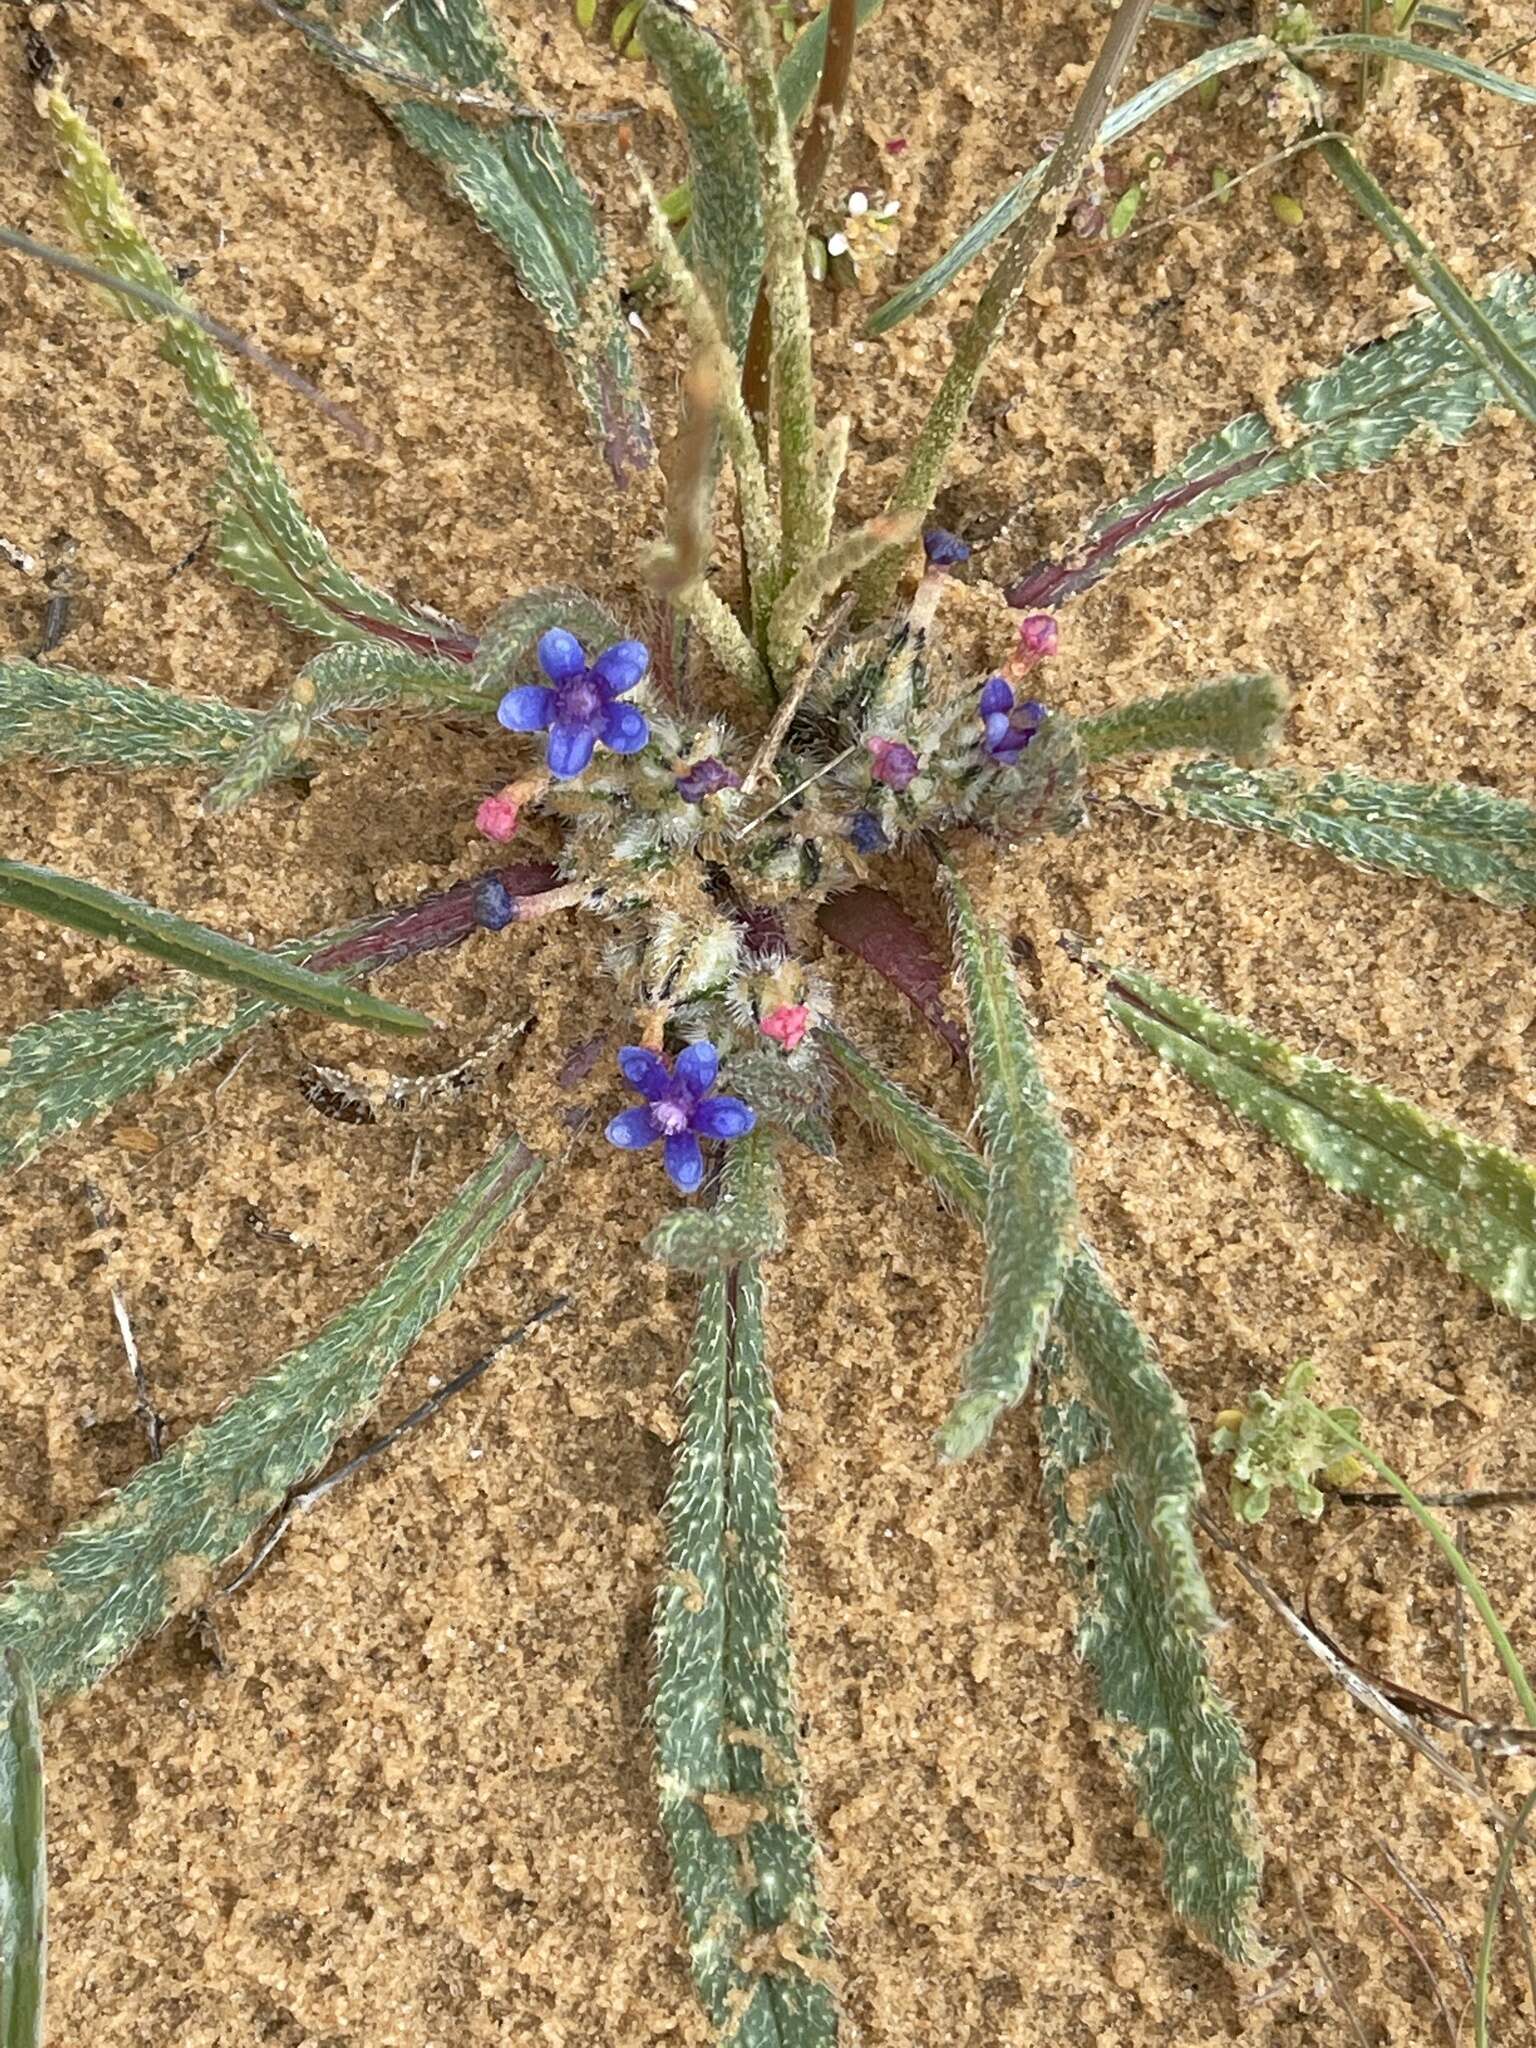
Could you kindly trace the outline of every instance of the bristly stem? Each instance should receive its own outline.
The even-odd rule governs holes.
[[[949,457],[971,409],[984,366],[1030,276],[1048,252],[1109,111],[1111,99],[1152,6],[1152,0],[1122,0],[1058,148],[1054,153],[1034,207],[1012,228],[996,268],[960,338],[949,369],[921,431],[903,479],[888,502],[886,512],[924,517],[929,511]],[[859,614],[867,622],[891,607],[902,555],[894,548],[871,565],[859,583]]]
[[[13,1648],[0,1653],[0,2048],[43,2048],[46,1978],[46,1907],[45,1786],[36,1690],[27,1664]]]
[[[741,48],[744,84],[758,139],[765,235],[766,288],[772,331],[772,380],[778,437],[783,575],[792,578],[811,552],[816,524],[815,481],[816,421],[809,297],[804,258],[804,232],[787,129],[775,84],[771,29],[762,0],[736,0],[735,17]]]
[[[802,219],[814,203],[831,160],[842,121],[851,77],[857,30],[857,0],[831,0],[826,11],[826,46],[816,98],[802,143],[796,169],[796,189]],[[766,288],[759,293],[751,323],[742,382],[742,393],[748,413],[756,426],[760,446],[766,450],[769,398],[770,354],[772,331]]]

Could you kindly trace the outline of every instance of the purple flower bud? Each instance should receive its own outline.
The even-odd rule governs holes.
[[[919,772],[919,757],[906,743],[872,735],[865,741],[871,760],[871,778],[899,793],[906,790]]]
[[[866,856],[877,854],[888,849],[890,842],[881,822],[872,811],[861,809],[853,814],[849,821],[847,836],[857,852]]]
[[[1049,715],[1047,707],[1035,699],[1016,702],[1014,692],[1001,676],[993,676],[984,686],[978,702],[978,711],[983,727],[982,751],[986,756],[1004,766],[1012,765],[1032,740]]]
[[[958,536],[944,529],[931,529],[922,536],[926,559],[930,567],[936,569],[947,569],[959,566],[970,558],[971,550]]]
[[[1015,664],[1017,672],[1026,673],[1041,661],[1056,655],[1059,645],[1059,630],[1057,622],[1050,614],[1041,612],[1029,615],[1020,623]]]
[[[499,931],[514,921],[516,914],[516,902],[502,881],[493,875],[482,877],[475,883],[471,898],[473,915],[476,925],[489,931]]]
[[[687,803],[697,803],[724,790],[740,788],[742,779],[740,775],[721,762],[718,758],[711,756],[696,763],[675,781],[676,793]]]

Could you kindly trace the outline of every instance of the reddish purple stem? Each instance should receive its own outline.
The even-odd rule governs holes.
[[[1211,491],[1257,468],[1273,451],[1263,450],[1173,489],[1107,528],[1076,559],[1038,562],[1003,593],[1012,608],[1053,610],[1092,587],[1106,574],[1120,554],[1147,535],[1164,518]]]
[[[440,629],[425,619],[418,631],[351,611],[321,598],[334,614],[348,623],[392,643],[426,654],[454,660],[467,665],[473,661],[478,648],[478,637],[457,626],[446,622]]]
[[[460,943],[478,928],[474,914],[474,897],[477,884],[488,879],[498,879],[514,899],[538,895],[553,887],[558,878],[557,869],[543,862],[495,868],[407,907],[381,913],[377,919],[310,956],[305,963],[313,971],[325,972],[348,968],[370,971],[434,950]]]
[[[925,934],[889,894],[863,884],[825,903],[818,912],[817,923],[827,937],[864,961],[900,991],[947,1044],[957,1061],[966,1057],[966,1038],[949,1017],[944,1000],[946,973]]]

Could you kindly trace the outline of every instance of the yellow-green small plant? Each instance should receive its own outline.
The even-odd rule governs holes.
[[[1261,1389],[1253,1391],[1244,1407],[1222,1411],[1212,1438],[1213,1452],[1232,1457],[1230,1500],[1234,1514],[1242,1521],[1256,1524],[1265,1518],[1277,1489],[1289,1489],[1298,1512],[1313,1521],[1321,1516],[1326,1502],[1314,1479],[1319,1473],[1329,1485],[1341,1486],[1360,1476],[1363,1467],[1351,1453],[1340,1450],[1339,1431],[1358,1432],[1362,1419],[1359,1411],[1349,1406],[1321,1409],[1307,1396],[1316,1376],[1315,1366],[1303,1359],[1288,1371],[1278,1398]]]

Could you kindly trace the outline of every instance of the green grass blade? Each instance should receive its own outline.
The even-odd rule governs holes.
[[[1042,1366],[1044,1475],[1058,1546],[1082,1593],[1079,1650],[1097,1672],[1103,1711],[1135,1736],[1125,1747],[1142,1817],[1162,1849],[1164,1883],[1175,1910],[1222,1953],[1239,1960],[1258,1958],[1253,1921],[1261,1864],[1247,1795],[1253,1772],[1239,1727],[1209,1681],[1202,1639],[1214,1619],[1189,1524],[1202,1482],[1184,1408],[1139,1331],[1086,1251],[1073,1260]]]
[[[1050,157],[1035,165],[991,207],[941,258],[881,306],[867,322],[866,332],[875,336],[889,331],[922,309],[1033,206],[1046,180]],[[1100,148],[1108,149],[1172,103],[1229,70],[1274,57],[1276,48],[1266,37],[1249,37],[1209,50],[1156,81],[1110,112],[1101,131]]]
[[[388,92],[379,99],[382,109],[404,138],[436,165],[510,260],[522,291],[540,311],[564,357],[615,480],[623,483],[645,470],[654,452],[626,328],[591,202],[571,169],[556,123],[545,120],[470,118],[441,105]],[[371,18],[359,38],[363,54],[461,91],[484,87],[518,97],[512,60],[482,0],[399,0]]]
[[[227,983],[250,995],[344,1021],[395,1032],[422,1032],[433,1028],[429,1018],[314,973],[278,955],[262,951],[121,894],[50,869],[19,862],[0,862],[0,903],[96,937],[127,945],[204,979]]]
[[[0,1047],[0,1174],[26,1165],[52,1142],[102,1117],[129,1095],[182,1074],[212,1058],[239,1037],[277,1014],[276,1005],[248,996],[231,1004],[206,984],[153,994],[130,990],[103,1007],[64,1012],[23,1027]]]
[[[1474,2048],[1490,2048],[1489,2006],[1493,1976],[1493,1962],[1504,1895],[1512,1877],[1515,1858],[1525,1836],[1526,1826],[1536,1808],[1536,1790],[1526,1795],[1507,1829],[1485,1907],[1483,1932],[1478,1955],[1473,1998],[1473,2030]]]
[[[1312,1057],[1304,1056],[1139,971],[1116,968],[1105,997],[1111,1012],[1136,1038],[1291,1151],[1335,1192],[1365,1200],[1380,1210],[1404,1236],[1434,1252],[1519,1318],[1536,1318],[1536,1167],[1506,1150],[1479,1142],[1381,1089]]]
[[[1076,1238],[1076,1210],[1070,1149],[1052,1110],[1035,1056],[1032,1034],[1003,934],[979,921],[967,887],[953,871],[946,871],[960,979],[968,1011],[970,1060],[984,1142],[987,1174],[985,1308],[983,1325],[963,1365],[963,1391],[939,1435],[940,1454],[950,1461],[968,1456],[985,1443],[1001,1415],[1023,1398],[1052,1315]]]
[[[1199,688],[1137,700],[1116,710],[1077,722],[1077,737],[1083,760],[1090,762],[1131,754],[1172,750],[1212,750],[1241,760],[1263,756],[1275,742],[1289,705],[1289,693],[1275,678],[1265,675],[1239,675]]]
[[[45,1784],[36,1692],[29,1666],[13,1649],[0,1656],[0,2048],[43,2048],[46,1971],[46,1903]]]
[[[265,1374],[211,1423],[180,1437],[162,1460],[142,1468],[108,1507],[62,1536],[36,1567],[16,1578],[0,1599],[0,1646],[16,1646],[27,1659],[45,1700],[86,1691],[176,1612],[201,1598],[209,1575],[241,1549],[293,1488],[324,1465],[341,1436],[372,1410],[391,1372],[451,1300],[462,1280],[538,1183],[546,1167],[515,1137],[505,1142],[359,1300]]]
[[[229,465],[217,495],[220,563],[233,578],[261,596],[292,624],[328,638],[365,641],[372,630],[417,635],[430,644],[460,637],[440,621],[408,609],[345,569],[333,556],[323,535],[304,514],[263,435],[255,414],[210,338],[189,321],[171,320],[121,297],[116,303],[125,317],[159,326],[162,352],[180,372],[198,416],[225,447]],[[105,270],[181,304],[185,295],[146,237],[94,132],[56,87],[45,92],[41,105],[55,137],[70,218],[87,251]]]
[[[1196,445],[1177,466],[1095,517],[1082,547],[1073,557],[1037,564],[1006,592],[1010,603],[1025,609],[1056,605],[1090,587],[1132,549],[1164,544],[1267,493],[1381,465],[1409,444],[1459,445],[1499,396],[1499,388],[1466,353],[1457,330],[1438,314],[1425,314],[1393,337],[1355,351],[1327,374],[1294,385],[1281,400],[1295,426],[1280,440],[1262,414],[1248,413]],[[1511,270],[1495,280],[1481,304],[1481,314],[1515,354],[1536,352],[1536,276]]]
[[[66,668],[18,659],[0,659],[0,762],[34,758],[65,767],[100,767],[125,771],[225,764],[259,727],[261,714],[210,698],[195,697],[141,683],[121,683]]]
[[[689,262],[712,297],[726,338],[738,363],[742,360],[764,267],[765,239],[756,137],[746,97],[717,41],[678,9],[659,0],[645,8],[638,25],[641,41],[664,81],[685,133],[690,163],[691,212],[687,231]]]
[[[233,811],[279,777],[294,773],[303,750],[320,734],[354,744],[367,743],[368,730],[336,724],[338,713],[390,709],[410,703],[488,710],[483,698],[467,678],[462,663],[375,639],[367,644],[331,647],[306,664],[287,696],[262,717],[204,800],[204,808],[215,815]]]
[[[1129,1756],[1143,1814],[1164,1850],[1164,1880],[1175,1905],[1206,1938],[1232,1957],[1253,1953],[1251,1919],[1260,1866],[1246,1794],[1250,1771],[1240,1730],[1209,1684],[1202,1638],[1211,1625],[1211,1602],[1190,1531],[1201,1478],[1185,1412],[1151,1348],[1114,1296],[1090,1251],[1081,1246],[1070,1263],[1042,1360],[1045,1473],[1059,1543],[1085,1600],[1079,1647],[1097,1669],[1106,1711],[1140,1735]],[[836,1031],[823,1031],[821,1042],[848,1082],[855,1106],[980,1232],[987,1216],[988,1176],[981,1160],[955,1133]],[[1072,1475],[1096,1464],[1101,1483],[1086,1499]]]
[[[833,2048],[839,2035],[836,2001],[828,1981],[828,1939],[815,1884],[816,1847],[804,1813],[797,1755],[797,1718],[792,1691],[783,1517],[774,1444],[775,1403],[764,1354],[763,1285],[755,1262],[704,1279],[686,1381],[687,1416],[666,1509],[668,1568],[657,1598],[655,1719],[661,1816],[671,1853],[699,1996],[732,2048]]]
[[[781,1181],[775,1157],[773,1135],[760,1127],[729,1148],[720,1201],[711,1209],[688,1207],[672,1213],[650,1233],[643,1248],[651,1258],[685,1272],[705,1274],[734,1266],[745,1260],[772,1257],[784,1249],[787,1232]]]
[[[1430,245],[1420,236],[1344,140],[1322,137],[1315,145],[1368,222],[1375,226],[1472,358],[1513,407],[1536,425],[1536,369],[1450,272]]]
[[[1299,60],[1311,55],[1352,54],[1411,63],[1463,83],[1476,86],[1521,105],[1536,107],[1536,89],[1497,71],[1445,51],[1396,37],[1360,32],[1347,32],[1318,37],[1314,41],[1291,48],[1290,55]]]
[[[1334,770],[1310,784],[1288,771],[1246,772],[1217,761],[1189,764],[1177,770],[1166,796],[1167,807],[1178,816],[1240,829],[1269,831],[1296,844],[1323,849],[1357,866],[1434,881],[1450,892],[1475,896],[1508,909],[1536,906],[1536,809],[1478,786],[1381,781],[1351,769]]]

